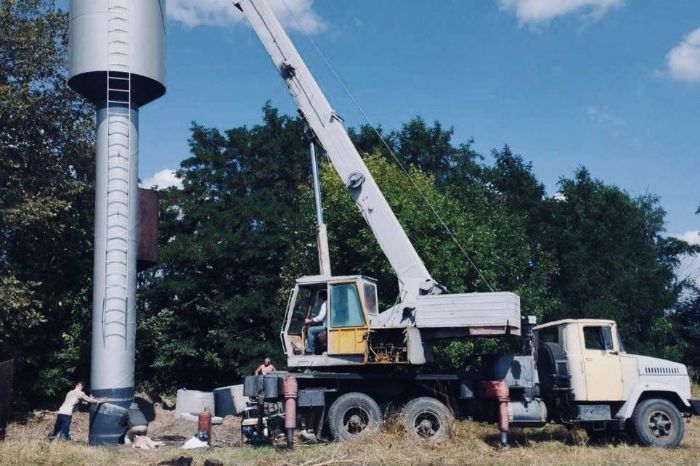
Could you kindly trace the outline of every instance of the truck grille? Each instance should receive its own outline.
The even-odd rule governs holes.
[[[679,368],[673,367],[645,367],[644,369],[646,374],[654,375],[673,374],[679,374],[680,372]]]

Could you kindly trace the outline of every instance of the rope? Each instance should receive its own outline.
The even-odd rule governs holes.
[[[356,108],[361,114],[368,125],[379,139],[418,193],[461,252],[477,273],[479,277],[486,285],[490,291],[494,292],[495,290],[479,268],[473,261],[462,245],[417,184],[413,179],[408,171],[389,145],[386,140],[378,130],[348,87],[336,71],[320,48],[312,38],[304,25],[303,25],[294,12],[288,5],[286,0],[281,0],[299,28],[321,58],[334,77],[341,86]]]

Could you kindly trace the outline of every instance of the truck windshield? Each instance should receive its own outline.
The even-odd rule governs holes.
[[[612,336],[610,327],[606,326],[585,326],[583,329],[585,345],[586,349],[608,351],[613,350],[612,341]]]
[[[621,335],[618,328],[616,328],[616,332],[619,350],[620,353],[624,353],[626,352],[625,349]]]

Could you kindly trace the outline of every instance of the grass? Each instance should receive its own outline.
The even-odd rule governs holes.
[[[229,465],[302,465],[306,466],[339,464],[358,465],[439,465],[490,464],[583,465],[663,465],[698,464],[700,456],[700,423],[697,419],[686,425],[686,438],[680,448],[673,450],[650,449],[626,445],[609,445],[597,446],[587,445],[584,434],[569,435],[564,429],[554,426],[517,432],[512,437],[512,448],[501,452],[493,446],[497,443],[495,428],[490,425],[465,421],[456,423],[453,439],[437,445],[419,444],[409,439],[398,429],[390,429],[375,436],[355,442],[308,446],[299,444],[292,452],[269,447],[256,447],[244,446],[211,448],[206,451],[186,451],[173,446],[151,451],[133,450],[127,447],[90,447],[81,442],[58,442],[49,443],[39,439],[11,438],[0,444],[0,465],[153,465],[182,456],[193,457],[193,465],[203,465],[208,458]]]
[[[492,465],[500,464],[569,465],[583,466],[590,465],[700,465],[700,419],[694,419],[685,425],[686,431],[685,440],[678,449],[670,450],[645,448],[624,444],[589,445],[585,433],[577,432],[571,434],[561,427],[552,425],[539,429],[513,430],[510,449],[502,451],[497,449],[497,432],[493,425],[466,421],[457,422],[451,440],[435,445],[417,443],[407,437],[396,422],[375,436],[354,442],[319,445],[297,445],[293,452],[271,447],[236,446],[230,437],[219,446],[202,451],[182,450],[175,445],[149,451],[134,450],[126,446],[112,447],[90,447],[85,444],[87,416],[80,412],[74,421],[77,441],[72,443],[57,442],[49,443],[41,439],[51,423],[52,416],[45,416],[41,421],[9,425],[7,441],[0,443],[0,465],[16,466],[33,465],[125,465],[144,466],[177,459],[181,456],[191,457],[195,466],[204,465],[206,460],[214,460],[226,465],[282,465],[315,466],[338,465]],[[700,397],[700,387],[695,386],[693,396]],[[217,440],[216,427],[213,436]]]

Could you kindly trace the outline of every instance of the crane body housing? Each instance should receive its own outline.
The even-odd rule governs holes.
[[[317,142],[323,147],[331,164],[344,183],[396,274],[399,285],[399,296],[396,305],[380,312],[365,290],[369,279],[362,277],[307,276],[298,280],[290,301],[281,335],[290,367],[321,366],[341,366],[349,364],[396,363],[422,364],[430,361],[430,351],[422,344],[428,340],[479,335],[502,336],[520,333],[520,301],[517,295],[509,292],[449,294],[430,274],[349,137],[342,120],[330,104],[272,10],[264,0],[241,0],[235,4],[245,14],[284,81]],[[327,335],[327,350],[317,354],[304,354],[305,329],[297,328],[298,321],[303,321],[318,302],[318,296],[307,299],[301,308],[296,301],[323,290],[328,294],[330,316]]]

